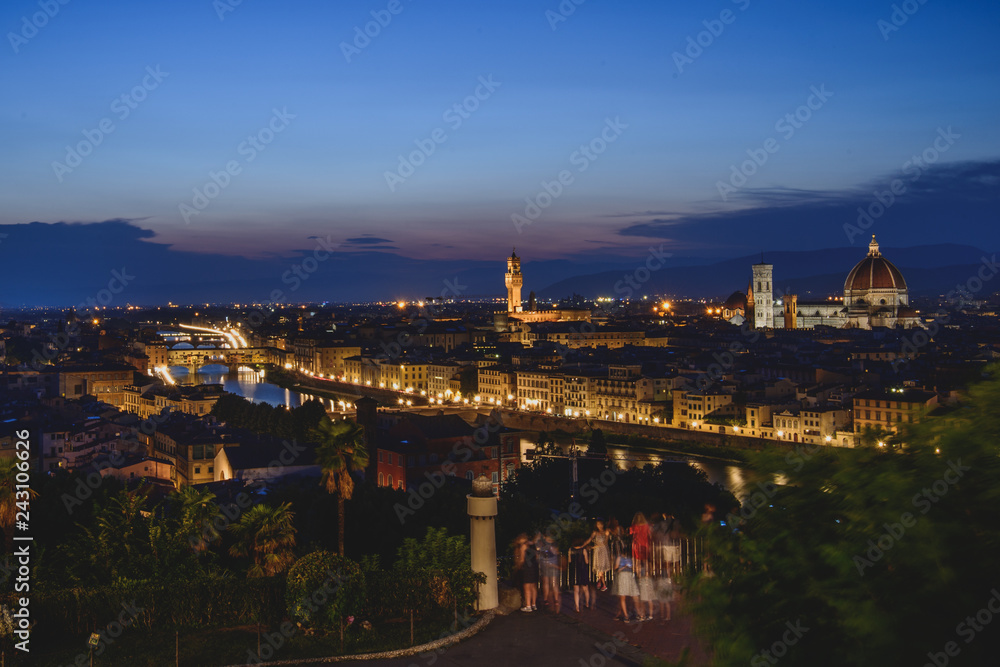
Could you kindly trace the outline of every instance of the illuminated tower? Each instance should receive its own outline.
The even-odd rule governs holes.
[[[522,312],[521,297],[521,290],[523,283],[523,277],[520,266],[520,258],[516,255],[516,251],[512,251],[512,255],[507,260],[507,265],[508,269],[505,278],[505,283],[507,288],[508,300],[508,313],[514,313]]]
[[[783,296],[784,308],[784,329],[797,329],[797,314],[798,310],[797,305],[797,295],[793,294],[786,294]]]
[[[753,326],[757,329],[768,329],[774,327],[774,318],[772,288],[773,265],[764,263],[762,257],[762,263],[752,265],[753,308]]]

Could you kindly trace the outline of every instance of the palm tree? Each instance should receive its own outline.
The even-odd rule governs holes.
[[[248,577],[272,576],[286,570],[295,560],[293,548],[296,544],[295,529],[293,525],[294,514],[290,509],[292,503],[285,503],[275,508],[265,505],[257,505],[245,512],[236,523],[232,524],[229,529],[236,539],[236,543],[231,547],[230,552],[233,556],[250,558],[251,562],[248,572]]]
[[[365,469],[370,461],[365,441],[364,429],[354,422],[345,420],[334,422],[325,416],[312,434],[320,444],[316,450],[316,460],[322,471],[321,484],[325,486],[327,492],[338,494],[338,554],[344,556],[345,501],[352,497],[354,488],[353,472]]]
[[[105,504],[96,509],[94,517],[94,530],[84,529],[92,548],[91,559],[96,568],[106,569],[112,579],[119,577],[137,576],[143,569],[142,560],[148,554],[150,519],[150,513],[145,509],[147,498],[137,490],[129,492],[123,490],[108,499]]]
[[[173,499],[177,506],[179,527],[180,534],[186,538],[194,551],[201,552],[207,549],[210,543],[218,541],[221,537],[214,523],[221,514],[218,506],[215,502],[216,497],[214,493],[206,489],[200,491],[190,486],[185,486],[179,491],[175,493]]]

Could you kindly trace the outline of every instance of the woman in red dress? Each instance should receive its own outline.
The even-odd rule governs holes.
[[[632,556],[637,566],[641,563],[646,563],[650,556],[650,527],[645,516],[642,512],[635,512],[630,530],[632,541]]]

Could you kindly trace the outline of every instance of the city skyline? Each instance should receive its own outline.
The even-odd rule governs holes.
[[[999,555],[1000,399],[1000,5],[994,0],[611,2],[576,0],[529,1],[9,0],[0,14],[0,494],[3,539],[0,653],[40,665],[203,665],[444,661],[449,664],[714,665],[895,665],[996,664],[1000,635],[984,631],[995,615],[992,578]]]

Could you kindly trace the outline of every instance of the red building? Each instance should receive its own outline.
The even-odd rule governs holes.
[[[529,436],[527,432],[509,430],[488,419],[481,425],[471,425],[456,415],[431,415],[401,414],[392,426],[378,433],[376,440],[377,485],[406,489],[442,475],[470,480],[482,474],[492,479],[495,489],[520,467],[522,459],[521,441]]]

